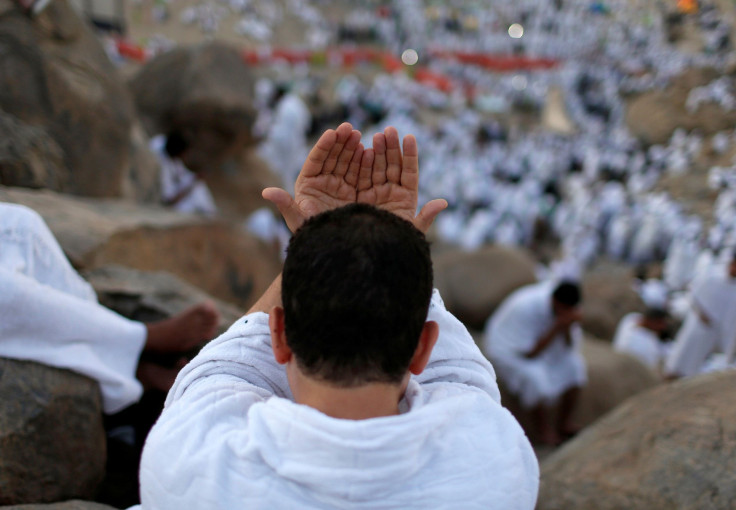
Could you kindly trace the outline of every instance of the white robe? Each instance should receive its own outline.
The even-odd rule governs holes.
[[[518,396],[522,405],[527,408],[532,408],[540,404],[552,405],[567,389],[583,386],[587,380],[584,360],[580,352],[582,341],[582,332],[578,324],[571,327],[572,345],[568,347],[563,336],[559,334],[552,343],[535,358],[526,358],[525,354],[531,351],[539,340],[551,327],[555,321],[552,309],[552,294],[555,283],[547,281],[523,287],[506,298],[487,323],[484,335],[484,347],[499,375],[511,393]]]
[[[639,323],[642,318],[642,314],[636,313],[629,313],[620,320],[613,342],[613,347],[615,351],[622,352],[632,355],[639,359],[642,363],[654,370],[659,370],[667,354],[668,348],[667,344],[663,343],[654,332],[639,325]]]
[[[99,381],[105,413],[114,413],[137,401],[142,393],[142,387],[135,377],[138,360],[146,339],[146,329],[143,324],[126,319],[98,304],[93,289],[72,268],[52,234],[40,216],[32,210],[20,205],[0,203],[0,357],[33,361],[77,372]]]
[[[736,354],[736,278],[731,278],[721,269],[715,274],[704,277],[694,284],[692,295],[693,308],[688,313],[682,326],[676,336],[674,344],[666,363],[666,373],[683,377],[694,375],[704,371],[707,357],[717,351],[724,353],[728,364],[732,363]],[[702,310],[710,320],[710,325],[703,322],[695,308]]]
[[[284,369],[275,363],[271,349],[267,314],[255,312],[240,319],[226,333],[206,346],[181,372],[169,394],[164,411],[148,437],[143,453],[140,474],[142,508],[155,510],[262,508],[337,509],[380,508],[424,509],[429,508],[534,509],[538,488],[538,465],[531,446],[515,419],[502,407],[493,369],[481,354],[463,325],[447,312],[435,290],[428,319],[438,321],[441,335],[423,374],[411,378],[398,415],[364,420],[333,419],[310,407],[294,404]]]
[[[174,204],[173,208],[182,213],[196,213],[211,216],[217,214],[217,208],[208,186],[202,181],[197,179],[196,175],[192,172],[178,159],[172,159],[165,151],[166,139],[165,135],[158,135],[151,139],[150,147],[158,159],[161,167],[160,178],[162,199],[166,202],[172,199],[191,186],[190,192]]]

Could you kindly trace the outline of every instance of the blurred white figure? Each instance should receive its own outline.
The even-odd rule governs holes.
[[[659,371],[669,351],[669,345],[661,340],[661,334],[667,329],[667,315],[664,309],[650,308],[644,314],[634,313],[628,314],[621,319],[614,337],[613,344],[614,350],[630,354],[634,356],[651,369]]]
[[[716,352],[721,352],[726,356],[720,365],[724,368],[733,363],[736,355],[736,284],[736,257],[733,257],[725,271],[719,268],[695,283],[691,295],[691,307],[680,330],[676,336],[674,345],[666,363],[666,373],[673,377],[685,377],[694,375],[705,370],[707,357]]]
[[[161,184],[161,195],[164,204],[173,207],[179,212],[200,214],[211,216],[217,214],[217,207],[206,183],[202,180],[202,176],[191,171],[183,164],[182,159],[189,147],[188,143],[179,132],[172,132],[167,135],[157,135],[150,142],[150,148],[157,157],[161,166],[160,180]]]
[[[277,94],[273,120],[264,141],[261,145],[259,151],[261,156],[270,164],[271,168],[281,176],[288,191],[292,192],[297,177],[302,165],[308,154],[307,136],[312,120],[311,113],[302,98],[295,92],[287,92],[282,89]]]

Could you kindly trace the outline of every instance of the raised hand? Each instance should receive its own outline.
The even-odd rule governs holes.
[[[447,207],[447,202],[442,199],[433,200],[427,203],[415,217],[418,199],[418,152],[416,140],[413,135],[407,135],[403,142],[403,154],[400,146],[398,132],[394,127],[387,127],[384,132],[373,136],[373,151],[365,150],[359,170],[357,185],[357,201],[370,204],[389,211],[411,222],[420,230],[426,233],[437,214]]]
[[[335,130],[327,130],[320,138],[310,152],[296,181],[294,198],[285,190],[278,188],[267,188],[262,192],[262,196],[275,204],[283,216],[289,228],[293,232],[308,218],[319,213],[355,202],[357,198],[357,185],[361,162],[370,168],[372,161],[372,150],[365,151],[360,141],[361,134],[348,123],[343,123]]]

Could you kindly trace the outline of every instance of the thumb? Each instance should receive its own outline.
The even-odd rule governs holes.
[[[290,194],[281,188],[270,187],[262,190],[262,197],[274,204],[282,215],[289,229],[293,234],[304,222],[306,218]]]
[[[418,215],[414,218],[413,223],[416,228],[426,234],[438,214],[445,209],[448,205],[447,201],[443,199],[436,199],[429,202],[423,206]]]

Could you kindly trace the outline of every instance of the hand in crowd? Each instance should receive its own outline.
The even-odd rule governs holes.
[[[418,198],[418,158],[417,145],[414,136],[409,135],[404,138],[403,155],[399,142],[398,131],[391,127],[373,137],[373,149],[364,149],[360,142],[361,134],[348,123],[344,123],[335,130],[326,131],[311,150],[296,182],[294,197],[281,188],[268,188],[263,191],[263,197],[275,204],[283,216],[292,233],[308,218],[319,213],[355,202],[371,204],[389,211],[413,223],[420,230],[426,233],[435,218],[447,205],[446,200],[440,199],[429,201],[415,217]]]

